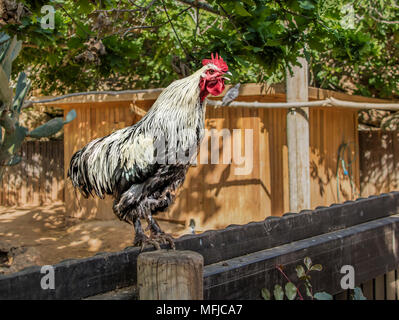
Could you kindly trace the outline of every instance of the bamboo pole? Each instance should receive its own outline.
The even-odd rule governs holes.
[[[313,101],[274,102],[256,102],[236,101],[229,104],[227,107],[238,107],[261,108],[285,108],[318,107],[326,107],[328,108],[335,107],[357,109],[374,109],[391,110],[395,111],[399,110],[399,103],[379,103],[357,102],[342,100],[331,97],[326,99]],[[47,97],[43,99],[25,101],[24,109],[25,108],[33,104],[46,104],[73,97],[93,95],[108,95],[115,96],[129,94],[154,94],[162,92],[164,88],[157,88],[153,89],[128,90],[118,91],[98,91],[80,92],[68,94],[51,98]],[[211,106],[220,107],[224,107],[221,100],[215,100],[207,99],[207,104]]]
[[[96,91],[80,92],[72,93],[64,95],[51,98],[47,98],[39,100],[31,100],[25,101],[25,102],[22,108],[26,108],[29,107],[34,104],[39,104],[55,102],[61,100],[72,97],[80,96],[95,95],[112,95],[114,96],[126,94],[132,94],[147,93],[147,94],[151,93],[155,93],[162,92],[164,88],[157,88],[153,89],[143,89],[133,90],[111,91]]]
[[[191,251],[158,250],[156,251],[141,253],[138,258],[137,263],[137,279],[140,300],[203,300],[203,257],[198,253]]]
[[[356,102],[339,100],[334,98],[328,98],[329,102],[327,102],[333,106],[346,108],[367,109],[372,109],[395,110],[399,110],[399,103],[370,103]]]
[[[227,106],[223,106],[222,101],[218,100],[207,100],[207,105],[218,107],[232,107],[265,108],[290,108],[313,107],[324,107],[328,108],[335,107],[355,109],[377,109],[399,111],[399,103],[377,103],[355,102],[336,99],[332,97],[322,100],[303,102],[256,102],[236,101],[231,103]],[[33,104],[45,104],[57,101],[71,97],[93,95],[97,94],[112,95],[125,94],[130,93],[134,94],[143,93],[154,93],[161,92],[161,89],[152,89],[150,90],[127,90],[123,92],[122,91],[96,92],[79,93],[40,100],[34,100],[26,101],[24,107],[25,108]]]
[[[238,101],[230,103],[227,107],[238,107],[261,108],[286,108],[309,107],[318,107],[329,106],[330,99],[326,99],[324,100],[308,102],[278,102],[274,103],[256,102],[258,101],[252,102]],[[208,100],[206,104],[218,107],[223,106],[222,101],[216,100]],[[399,109],[399,103],[398,106]]]
[[[230,107],[238,107],[261,108],[291,108],[314,107],[324,107],[328,108],[335,107],[355,109],[373,109],[392,110],[394,111],[399,110],[399,103],[373,103],[357,102],[347,101],[336,99],[331,97],[326,99],[322,100],[303,102],[279,102],[275,103],[251,102],[239,101],[233,102],[227,106]],[[208,100],[207,104],[214,106],[223,106],[221,101],[217,100]]]

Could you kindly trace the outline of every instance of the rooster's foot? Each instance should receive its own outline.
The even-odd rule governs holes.
[[[169,244],[171,248],[171,249],[175,250],[176,249],[173,237],[171,235],[161,232],[163,233],[151,233],[149,240],[153,242],[153,244],[157,250],[161,250],[160,245],[163,244]]]
[[[169,243],[172,249],[175,250],[175,245],[173,239],[170,235],[163,233],[159,234],[151,234],[150,238],[149,236],[148,238],[145,234],[138,234],[135,238],[134,242],[134,246],[140,247],[140,251],[144,251],[142,250],[146,247],[144,246],[150,245],[154,246],[156,250],[161,250],[161,249],[160,245]]]
[[[141,247],[141,252],[145,246],[146,245],[150,243],[148,243],[149,239],[144,233],[137,233],[134,239],[133,246],[140,247]]]
[[[158,250],[160,250],[161,249],[159,244],[158,242],[151,239],[144,235],[140,235],[139,237],[136,237],[133,245],[137,247],[140,247],[140,252],[142,252],[147,245],[152,245]]]

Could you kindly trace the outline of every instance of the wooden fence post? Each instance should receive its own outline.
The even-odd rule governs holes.
[[[305,209],[310,209],[310,183],[309,160],[309,108],[294,108],[287,112],[287,136],[288,156],[289,178],[289,196],[290,212],[296,212]],[[287,69],[286,82],[286,98],[287,102],[303,102],[308,101],[308,68],[306,59],[299,58],[302,67],[292,66],[293,76]]]
[[[137,280],[139,291],[139,300],[203,300],[203,257],[198,253],[191,251],[159,250],[157,251],[146,252],[139,254],[137,262]]]

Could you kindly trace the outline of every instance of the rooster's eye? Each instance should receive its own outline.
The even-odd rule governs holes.
[[[209,74],[211,74],[211,76],[214,72],[215,71],[211,69],[210,71],[209,69]]]

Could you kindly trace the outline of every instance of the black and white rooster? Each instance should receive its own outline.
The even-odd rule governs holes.
[[[202,60],[203,67],[190,76],[173,82],[163,90],[151,108],[141,120],[133,125],[92,141],[73,155],[70,162],[68,173],[73,185],[87,198],[94,194],[101,198],[108,194],[114,198],[113,210],[119,219],[134,225],[135,234],[134,245],[142,247],[147,244],[152,244],[159,249],[161,244],[168,243],[174,248],[173,238],[163,232],[153,217],[157,212],[166,210],[174,200],[177,190],[183,183],[191,162],[195,156],[204,134],[205,100],[208,94],[216,96],[222,93],[225,87],[224,80],[225,73],[229,74],[228,67],[221,57],[212,54],[212,58]],[[140,219],[146,219],[151,237],[146,236],[142,228]]]

